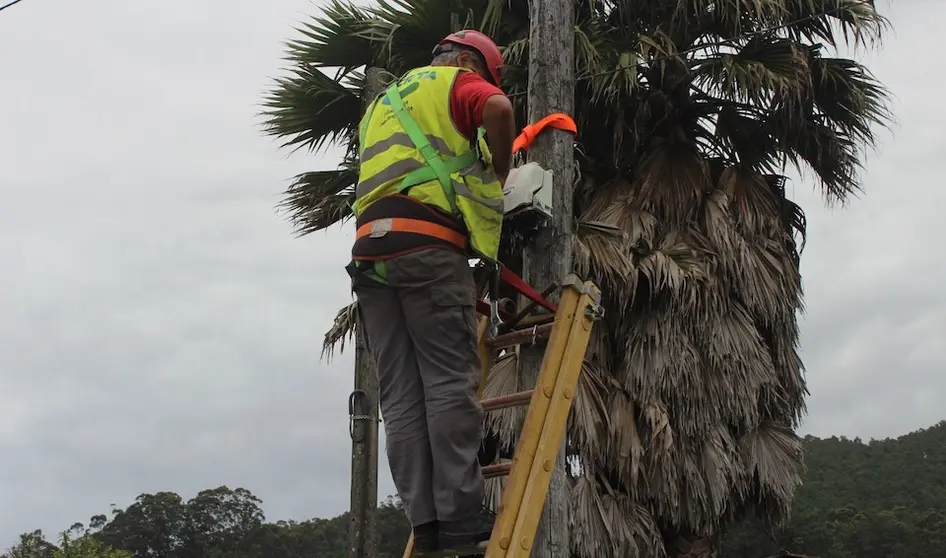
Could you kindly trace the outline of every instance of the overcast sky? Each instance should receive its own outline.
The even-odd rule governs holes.
[[[246,487],[262,498],[269,519],[333,516],[348,508],[349,446],[346,404],[352,381],[349,353],[329,364],[319,361],[322,336],[339,307],[351,301],[344,267],[352,238],[350,228],[297,239],[274,208],[290,177],[299,171],[334,167],[338,153],[289,155],[259,131],[259,98],[281,66],[282,42],[317,3],[308,0],[171,2],[152,0],[26,0],[0,13],[0,550],[21,532],[39,527],[52,534],[116,504],[124,508],[140,493],[171,489],[188,499],[201,489],[223,485]],[[883,4],[897,29],[882,53],[867,58],[876,74],[895,91],[899,127],[866,162],[866,196],[844,210],[824,211],[810,181],[794,181],[792,194],[808,212],[810,236],[803,264],[808,310],[803,320],[803,355],[812,392],[804,434],[893,437],[946,419],[946,358],[940,344],[946,337],[946,267],[940,242],[946,114],[937,84],[946,70],[938,45],[946,2]],[[379,492],[382,497],[395,491],[382,453]]]

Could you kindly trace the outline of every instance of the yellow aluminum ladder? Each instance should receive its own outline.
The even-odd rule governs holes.
[[[546,499],[551,477],[566,429],[567,420],[577,387],[593,324],[600,315],[600,291],[595,284],[570,274],[563,284],[558,310],[550,320],[548,316],[534,321],[527,326],[492,338],[488,336],[488,319],[482,319],[479,328],[479,351],[482,364],[482,373],[478,394],[485,412],[529,404],[528,410],[512,462],[483,467],[483,477],[492,478],[508,475],[491,537],[486,547],[473,550],[460,556],[483,556],[487,558],[528,558]],[[549,336],[535,389],[500,397],[482,400],[489,372],[499,352],[545,335]],[[413,533],[404,551],[403,558],[411,558],[413,554]],[[458,556],[453,553],[425,554],[425,558]]]

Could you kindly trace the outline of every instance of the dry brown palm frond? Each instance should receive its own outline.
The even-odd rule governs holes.
[[[572,545],[581,555],[594,556],[607,556],[614,555],[615,547],[615,538],[610,518],[595,484],[591,479],[584,475],[575,479],[570,495],[573,503],[571,523],[575,526]]]
[[[754,314],[761,317],[778,316],[795,310],[800,289],[800,279],[794,250],[787,240],[790,232],[785,229],[771,195],[759,191],[769,186],[759,174],[727,169],[720,181],[720,187],[711,192],[703,206],[702,221],[709,241],[719,256],[717,261],[727,282],[732,283],[735,291]],[[754,212],[749,205],[760,208]]]
[[[358,307],[357,300],[339,310],[336,315],[334,322],[331,328],[326,332],[323,344],[322,357],[330,359],[333,355],[336,346],[341,354],[344,351],[345,343],[353,337],[355,325],[358,321]]]
[[[733,215],[731,208],[731,200],[728,194],[722,189],[714,189],[703,200],[703,210],[700,221],[705,234],[712,244],[716,252],[721,257],[732,258],[737,251],[737,243],[740,239],[735,227]]]
[[[648,247],[652,246],[657,235],[658,219],[653,213],[642,208],[639,195],[634,192],[631,184],[623,180],[617,180],[608,185],[615,192],[605,197],[607,208],[615,213],[612,218],[615,224],[624,231],[628,244],[632,247],[644,246]],[[594,211],[589,207],[589,212]],[[603,211],[603,207],[597,211]]]
[[[485,495],[484,504],[489,510],[498,511],[501,505],[502,493],[506,485],[508,478],[507,476],[500,476],[485,480]],[[512,460],[504,459],[497,459],[494,464],[508,463]]]
[[[729,499],[734,486],[738,487],[742,485],[744,467],[738,452],[738,446],[728,428],[721,424],[717,424],[703,440],[702,451],[699,455],[701,462],[701,467],[706,480],[705,487],[708,508],[706,516],[716,518],[722,517],[728,507],[731,503]]]
[[[624,290],[624,278],[631,272],[631,263],[625,233],[613,224],[603,221],[578,220],[572,239],[574,271],[582,277],[598,277],[600,289],[612,292]]]
[[[777,223],[780,211],[779,202],[764,175],[736,166],[732,166],[724,169],[717,183],[717,188],[726,194],[727,199],[731,201],[732,214],[735,224],[743,230],[755,233],[772,233],[777,232],[769,229],[773,222]]]
[[[614,349],[611,341],[612,329],[607,321],[603,320],[599,320],[595,324],[591,332],[586,353],[586,360],[598,370],[602,372],[602,379],[606,379],[609,383],[608,389],[613,388],[616,384],[611,376],[613,371],[614,353]]]
[[[647,556],[655,558],[664,556],[661,533],[649,510],[632,499],[588,475],[582,475],[574,480],[571,493],[573,504],[571,521],[573,528],[572,548],[583,556],[618,556],[632,558]]]
[[[645,505],[623,494],[619,501],[621,513],[621,521],[616,556],[647,556],[651,558],[662,558],[666,555],[662,544],[663,540],[656,520],[651,510]]]
[[[678,525],[687,525],[691,530],[702,533],[707,531],[712,532],[712,524],[717,516],[712,515],[709,495],[707,489],[707,480],[703,470],[703,465],[700,452],[690,450],[699,448],[703,445],[701,439],[689,437],[685,438],[681,437],[679,442],[684,449],[680,453],[680,457],[677,464],[681,480],[686,489],[681,490],[679,508],[679,520]]]
[[[656,474],[661,471],[671,469],[676,455],[675,435],[672,429],[671,419],[666,404],[657,400],[653,400],[642,404],[642,425],[644,429],[646,438],[650,441],[645,447],[645,455],[647,460],[654,465],[648,468],[650,474]]]
[[[730,424],[739,424],[745,428],[755,428],[761,419],[756,406],[747,406],[744,402],[758,400],[762,386],[778,384],[778,379],[772,364],[770,349],[758,333],[758,328],[743,306],[733,303],[726,311],[715,318],[703,339],[706,358],[707,381],[704,396],[718,404],[722,420]]]
[[[638,167],[634,183],[635,191],[635,201],[645,210],[661,216],[661,220],[665,226],[678,226],[688,221],[693,208],[697,206],[710,185],[709,167],[704,157],[689,143],[678,138],[670,139],[654,138],[648,152]]]
[[[518,354],[514,352],[510,352],[496,360],[490,371],[483,394],[483,398],[492,398],[520,392],[532,388],[524,385],[519,373]],[[512,451],[521,431],[527,409],[526,405],[493,411],[487,414],[485,424],[488,432],[495,435],[499,438],[501,447],[506,451]]]
[[[603,463],[609,468],[619,472],[631,496],[637,496],[637,487],[640,482],[645,449],[638,428],[637,408],[633,401],[621,390],[613,390],[609,406],[609,423],[611,427],[608,433],[606,453],[601,456]]]
[[[608,385],[604,379],[605,372],[590,363],[586,360],[583,364],[572,408],[568,418],[568,425],[569,441],[574,444],[580,454],[586,456],[596,456],[601,454],[603,449],[603,434],[609,430],[607,396]]]
[[[694,291],[702,280],[708,276],[704,261],[691,246],[681,240],[681,235],[671,232],[662,237],[653,250],[641,256],[634,266],[634,273],[642,275],[639,279],[646,280],[651,293],[655,294],[662,291],[668,291],[677,298],[692,302],[695,298]]]
[[[801,440],[791,429],[771,421],[765,421],[755,430],[747,434],[741,443],[742,455],[748,470],[756,475],[762,492],[774,496],[776,501],[790,504],[795,487],[800,483],[800,473],[803,467],[802,458],[803,454]]]

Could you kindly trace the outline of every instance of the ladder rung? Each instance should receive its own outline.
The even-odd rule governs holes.
[[[527,405],[531,400],[534,390],[528,390],[508,395],[486,399],[481,402],[484,412],[489,412],[507,408]]]
[[[515,330],[505,334],[499,335],[489,342],[490,348],[495,349],[505,348],[529,342],[535,338],[546,335],[552,330],[554,323],[546,323],[542,324]]]
[[[482,468],[482,475],[487,479],[505,476],[509,475],[512,469],[512,461],[507,463],[502,463],[490,465]]]

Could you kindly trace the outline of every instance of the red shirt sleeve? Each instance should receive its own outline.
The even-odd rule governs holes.
[[[493,85],[474,72],[460,72],[457,76],[451,92],[450,103],[450,113],[457,130],[463,135],[472,140],[476,136],[476,131],[482,124],[482,117],[483,109],[487,100],[494,95],[503,95],[502,91],[497,87]]]

